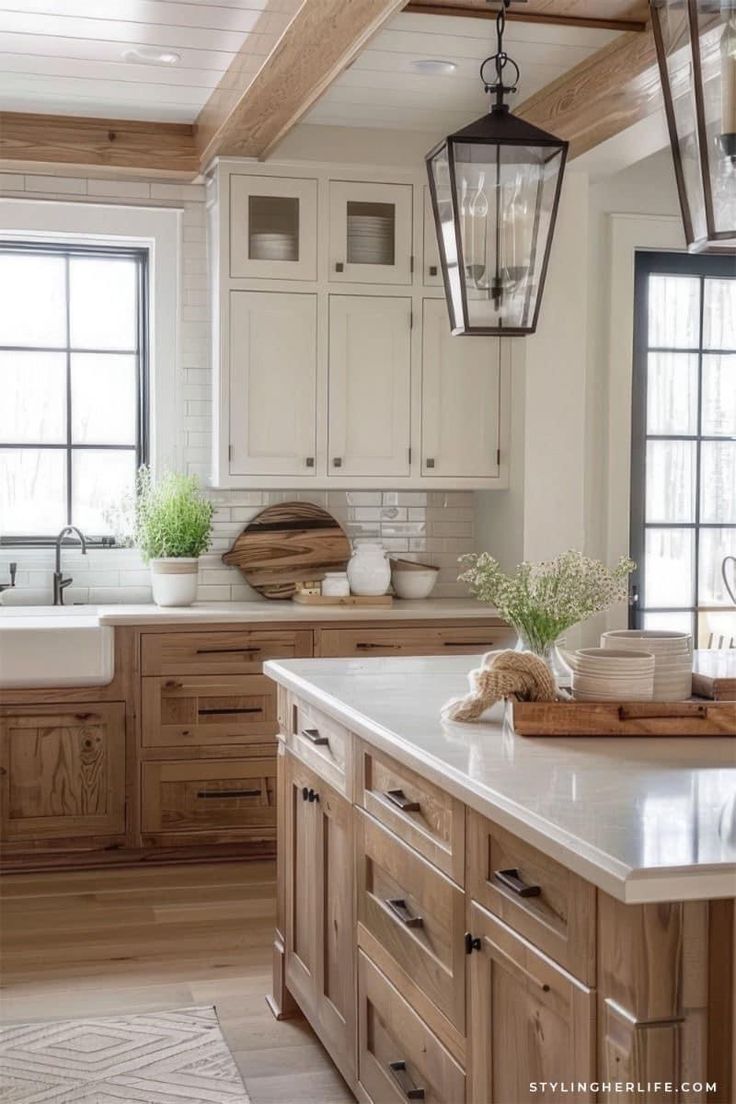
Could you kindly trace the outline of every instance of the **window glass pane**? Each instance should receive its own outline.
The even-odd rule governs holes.
[[[703,441],[701,447],[701,500],[700,521],[708,523],[736,523],[736,441]]]
[[[136,357],[127,355],[73,354],[71,361],[72,385],[72,439],[75,443],[135,445],[136,429]]]
[[[66,343],[65,270],[65,258],[30,254],[0,253],[0,346],[63,347]]]
[[[66,439],[66,358],[65,353],[14,351],[0,353],[0,441],[7,443],[27,443],[40,444],[63,443]]]
[[[73,452],[72,477],[73,496],[72,511],[74,522],[86,535],[106,535],[113,531],[103,515],[126,495],[134,491],[136,466],[135,451],[93,450],[84,449]]]
[[[736,436],[736,353],[719,356],[711,354],[703,355],[702,376],[702,434],[710,435]]]
[[[137,297],[137,264],[129,259],[103,259],[90,257],[70,259],[70,323],[72,348],[81,349],[117,349],[135,351],[137,343],[136,301]]]
[[[65,449],[2,449],[0,453],[0,529],[4,535],[55,535],[66,522],[66,484]]]
[[[645,592],[643,604],[645,608],[690,606],[694,604],[694,581],[693,576],[694,552],[694,531],[681,529],[647,529],[645,543]]]
[[[686,610],[680,612],[661,612],[645,613],[643,619],[643,628],[649,630],[662,630],[693,633],[694,616]]]
[[[693,435],[697,433],[698,386],[698,355],[659,353],[650,353],[648,357],[647,402],[647,432],[651,434],[678,434]]]
[[[671,441],[651,441],[647,442],[646,467],[646,522],[695,522],[696,452],[696,442],[675,440]]]
[[[736,611],[704,611],[699,614],[698,648],[724,648],[728,649],[736,647]]]
[[[680,348],[697,348],[699,343],[700,285],[698,278],[662,275],[651,275],[649,281],[649,317],[648,340],[649,347]]]
[[[736,556],[736,529],[728,529],[704,528],[699,531],[699,605],[735,605],[727,592],[723,576],[723,561],[726,556]],[[732,562],[726,566],[727,576],[736,595],[736,570]]]
[[[736,279],[706,279],[704,294],[704,347],[712,349],[736,349]]]

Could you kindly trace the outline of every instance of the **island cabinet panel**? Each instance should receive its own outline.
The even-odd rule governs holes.
[[[256,753],[275,754],[275,737],[277,730],[276,695],[273,683],[264,675],[234,676],[207,676],[150,677],[142,679],[142,744],[144,748],[208,746],[213,745],[256,745]]]
[[[355,918],[353,900],[353,813],[351,805],[312,771],[289,753],[283,758],[286,773],[284,823],[286,844],[284,857],[286,952],[285,974],[287,986],[300,1005],[344,1076],[352,1083],[356,1070],[355,1036],[356,1010]]]
[[[595,984],[596,892],[593,886],[537,849],[473,811],[468,811],[468,893],[476,900],[586,984]]]
[[[339,792],[348,797],[352,795],[351,765],[352,761],[352,736],[343,726],[306,701],[292,701],[291,709],[287,710],[286,727],[281,729],[290,750]]]
[[[397,989],[362,951],[358,955],[358,991],[359,1013],[358,1052],[358,1078],[360,1087],[373,1104],[406,1104],[406,1100],[423,1100],[425,1104],[461,1104],[465,1099],[465,1075],[463,1070]]]
[[[470,910],[471,935],[480,942],[469,958],[469,1099],[472,1104],[525,1104],[538,1101],[554,1104],[563,1100],[583,1104],[590,1104],[596,1097],[586,1088],[575,1092],[578,1082],[587,1085],[595,1081],[595,994],[480,906],[472,902]],[[573,1085],[572,1091],[561,1091],[560,1084]],[[557,1082],[556,1088],[542,1086],[541,1082]]]
[[[343,657],[373,655],[410,655],[475,654],[513,644],[514,636],[507,626],[499,621],[498,625],[440,626],[426,626],[411,628],[392,626],[377,628],[323,629],[319,635],[318,654],[325,657]]]
[[[402,764],[365,744],[358,746],[358,784],[356,800],[362,807],[460,885],[464,885],[465,847],[465,807],[461,802]]]
[[[312,655],[312,630],[271,630],[239,628],[235,630],[216,630],[141,634],[141,663],[143,675],[228,674],[260,674],[265,661],[273,658],[286,659],[305,657]]]
[[[408,973],[418,988],[462,1036],[465,1026],[464,894],[442,873],[368,815],[359,810],[356,815],[357,901],[359,922],[400,969]]]
[[[119,835],[125,833],[125,706],[121,703],[97,703],[61,706],[47,705],[0,708],[0,773],[1,791],[0,836],[4,843],[32,842],[43,847],[44,842],[53,847],[53,840]]]

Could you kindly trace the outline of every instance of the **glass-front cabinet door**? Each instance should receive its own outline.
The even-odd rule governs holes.
[[[232,175],[230,186],[230,239],[231,243],[230,274],[232,278],[259,278],[315,280],[317,272],[317,181],[306,179]]]
[[[412,185],[332,181],[330,185],[330,280],[341,282],[409,284],[412,279]]]

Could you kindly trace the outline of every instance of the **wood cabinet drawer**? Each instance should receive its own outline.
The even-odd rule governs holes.
[[[249,829],[244,835],[253,835],[255,830],[275,827],[276,760],[255,758],[235,760],[210,760],[149,762],[142,765],[142,829],[144,833],[175,833],[234,832],[240,829]]]
[[[464,1033],[465,1002],[464,895],[449,879],[366,814],[356,812],[358,920],[371,935],[411,977],[416,985],[459,1032]]]
[[[142,680],[142,743],[144,747],[176,747],[248,744],[264,754],[275,751],[275,737],[277,729],[275,684],[264,675],[227,676],[148,677]]]
[[[595,982],[596,893],[593,886],[541,852],[473,811],[468,811],[468,857],[467,884],[468,894],[588,985]]]
[[[291,698],[291,708],[288,712],[286,737],[288,746],[293,753],[342,794],[350,796],[352,791],[349,764],[351,760],[352,735],[340,724],[306,701]]]
[[[465,807],[461,802],[390,757],[361,743],[358,748],[359,773],[356,802],[462,886],[464,882],[465,844]]]
[[[407,1099],[421,1099],[427,1104],[462,1104],[465,1098],[465,1077],[463,1071],[432,1032],[391,983],[366,955],[359,951],[358,980],[359,1024],[358,1081],[374,1104],[406,1104]]]
[[[321,630],[319,654],[326,657],[348,657],[354,655],[401,655],[475,654],[498,648],[513,643],[514,635],[504,623],[490,626],[433,627],[407,628],[396,627],[355,629],[335,629]]]
[[[295,631],[287,630],[235,629],[236,630],[177,633],[143,634],[141,641],[141,662],[143,675],[203,674],[248,674],[261,672],[263,662],[272,658],[293,658],[310,656],[312,652],[312,630]]]

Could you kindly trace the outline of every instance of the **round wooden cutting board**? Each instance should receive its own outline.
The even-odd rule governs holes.
[[[325,572],[344,570],[351,554],[351,546],[347,536],[334,517],[321,507],[307,502],[289,502],[268,506],[249,523],[222,559],[228,565],[238,567],[251,587],[268,599],[289,599],[294,593],[298,582],[322,579]]]

